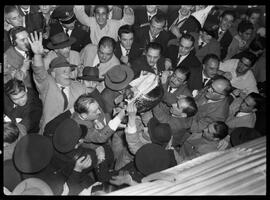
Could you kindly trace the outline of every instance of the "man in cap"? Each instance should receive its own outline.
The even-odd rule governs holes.
[[[133,25],[134,21],[134,14],[132,9],[128,6],[124,6],[123,13],[123,18],[120,20],[108,19],[109,9],[107,5],[95,5],[94,12],[94,17],[90,17],[85,13],[85,9],[84,6],[81,6],[77,5],[75,6],[74,7],[74,12],[77,18],[82,24],[87,26],[90,27],[90,36],[91,40],[94,45],[97,45],[102,37],[107,36],[111,37],[115,40],[117,40],[117,34],[119,27],[126,24]]]
[[[42,56],[43,52],[42,39],[42,35],[40,32],[39,38],[36,32],[34,37],[31,33],[31,40],[29,37],[28,40],[34,53],[34,62],[32,67],[34,76],[35,83],[40,95],[43,105],[43,115],[41,121],[41,127],[40,132],[42,135],[44,127],[47,123],[58,115],[67,110],[72,108],[75,101],[81,94],[86,93],[86,89],[83,85],[78,82],[74,81],[70,79],[70,73],[71,67],[70,63],[66,61],[63,57],[58,57],[53,60],[50,65],[50,75],[47,71],[44,66]]]
[[[82,24],[77,20],[75,15],[73,11],[73,6],[69,5],[61,5],[56,8],[53,12],[51,16],[53,22],[50,25],[50,35],[53,35],[57,32],[62,32],[66,33],[68,37],[73,37],[77,40],[71,46],[71,50],[79,52],[88,44],[92,42],[91,41],[89,35],[89,27],[86,26]]]
[[[220,54],[220,45],[218,41],[214,38],[215,35],[214,30],[211,25],[212,24],[205,24],[203,28],[201,29],[199,33],[194,32],[190,33],[194,38],[195,39],[194,48],[196,57],[198,58],[201,63],[203,59],[207,54],[216,54],[219,58]]]
[[[49,41],[47,45],[47,47],[50,51],[45,54],[43,61],[44,59],[44,66],[46,70],[48,69],[50,64],[53,59],[60,56],[64,58],[72,64],[78,65],[79,63],[79,53],[75,51],[71,51],[71,45],[75,43],[76,42],[76,38],[72,37],[70,37],[61,30],[61,31],[54,34],[55,35],[50,35]]]
[[[83,68],[82,75],[83,76],[78,76],[77,79],[80,80],[83,85],[88,89],[88,93],[87,94],[95,99],[99,104],[102,109],[102,110],[107,111],[104,109],[106,109],[104,100],[100,93],[97,89],[97,86],[105,79],[99,77],[99,69],[97,68],[86,66]]]

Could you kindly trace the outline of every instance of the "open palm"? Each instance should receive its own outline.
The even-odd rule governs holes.
[[[42,34],[43,33],[39,32],[39,38],[37,33],[35,30],[33,35],[33,33],[30,33],[30,39],[28,36],[28,40],[32,50],[34,54],[43,54],[44,51],[42,43]]]

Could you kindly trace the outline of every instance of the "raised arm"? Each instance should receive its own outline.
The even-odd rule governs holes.
[[[90,21],[93,19],[90,19],[94,17],[89,17],[85,12],[85,6],[83,5],[75,5],[73,9],[77,19],[78,19],[81,24],[82,22],[82,24],[90,27],[91,25]]]

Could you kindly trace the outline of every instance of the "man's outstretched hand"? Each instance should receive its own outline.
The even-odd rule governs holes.
[[[30,37],[28,37],[28,41],[34,54],[40,55],[44,53],[44,51],[42,43],[42,34],[43,33],[39,32],[39,37],[38,34],[35,30],[33,35],[33,33],[30,33]]]

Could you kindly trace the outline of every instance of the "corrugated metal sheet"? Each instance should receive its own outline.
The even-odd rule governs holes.
[[[108,195],[190,195],[266,195],[266,138],[265,136],[249,142],[227,150],[226,151],[214,152],[207,154],[169,169],[165,170],[154,175],[155,177],[159,176],[161,180],[155,180],[151,182],[147,182],[126,188],[107,194]]]

